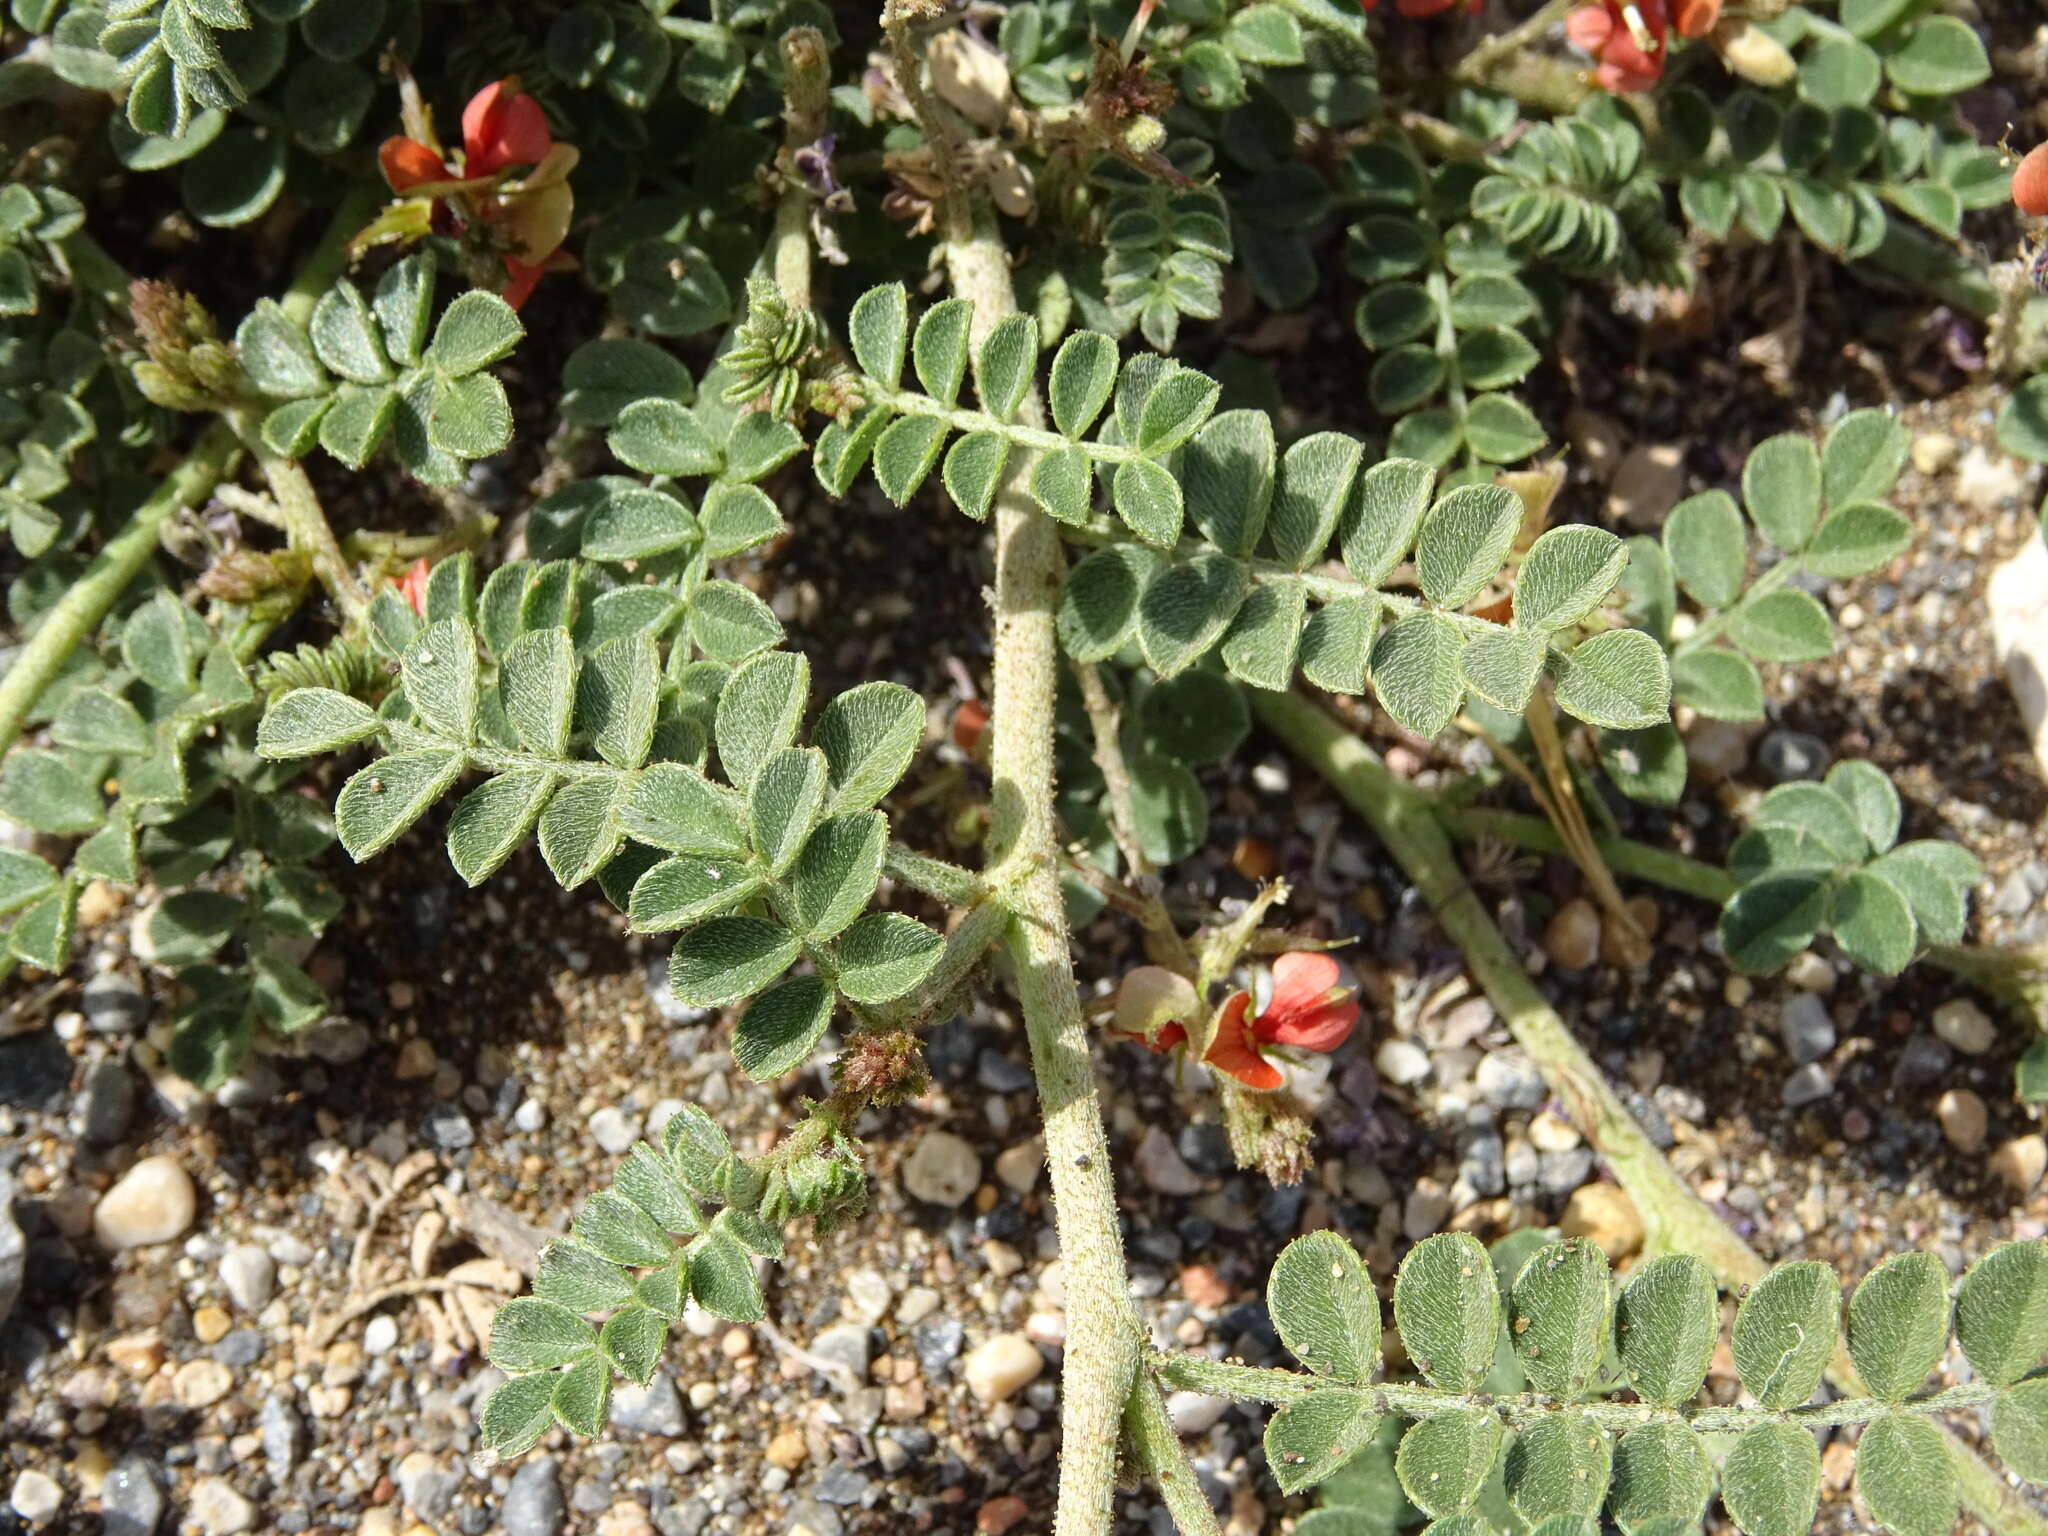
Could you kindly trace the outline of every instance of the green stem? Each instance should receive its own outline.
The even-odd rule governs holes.
[[[201,437],[182,464],[130,515],[122,529],[104,544],[85,573],[47,613],[0,682],[0,753],[13,744],[38,700],[63,668],[74,650],[98,628],[123,590],[143,571],[155,549],[161,524],[175,512],[200,505],[229,470],[239,450],[234,433],[223,423],[215,422]]]
[[[1724,903],[1737,889],[1735,880],[1722,868],[1634,840],[1595,837],[1593,843],[1612,871],[1687,894],[1718,906]],[[1544,817],[1488,808],[1455,807],[1440,801],[1437,806],[1437,816],[1451,834],[1463,841],[1492,838],[1537,852],[1567,854],[1562,838]]]
[[[279,304],[294,325],[303,328],[309,324],[316,302],[346,270],[349,259],[347,248],[349,240],[366,224],[384,195],[381,182],[358,182],[344,194],[315,248],[310,252]]]
[[[778,169],[784,181],[777,203],[771,245],[774,280],[784,299],[794,308],[812,308],[811,194],[795,171],[794,154],[814,142],[825,132],[829,102],[826,40],[814,27],[791,27],[779,42],[784,71],[784,149]]]
[[[1757,601],[1787,584],[1802,568],[1798,556],[1789,556],[1760,575],[1747,589],[1737,603],[1701,621],[1692,632],[1672,647],[1672,655],[1675,659],[1699,648],[1720,635],[1740,613]]]
[[[1486,84],[1497,65],[1543,40],[1548,32],[1582,4],[1584,0],[1550,0],[1543,8],[1506,32],[1489,37],[1466,54],[1452,72],[1455,80],[1470,84]]]
[[[981,901],[988,888],[977,875],[956,865],[921,853],[905,845],[892,842],[887,848],[884,870],[894,879],[951,906],[966,907]]]
[[[1123,1425],[1140,1470],[1160,1488],[1164,1504],[1182,1536],[1221,1536],[1221,1528],[1199,1481],[1194,1474],[1166,1409],[1158,1385],[1150,1373],[1142,1370],[1136,1376],[1123,1412]]]
[[[289,546],[307,555],[314,573],[343,615],[347,627],[354,627],[367,611],[369,600],[337,541],[311,481],[297,460],[276,454],[265,443],[255,416],[237,411],[227,416],[263,473],[270,488],[278,525],[285,532]]]

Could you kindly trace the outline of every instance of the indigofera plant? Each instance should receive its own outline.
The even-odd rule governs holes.
[[[1366,1266],[1341,1235],[1321,1231],[1291,1242],[1272,1269],[1266,1300],[1280,1339],[1309,1375],[1173,1354],[1154,1358],[1163,1381],[1179,1387],[1279,1405],[1265,1431],[1267,1462],[1284,1490],[1320,1484],[1374,1441],[1384,1420],[1406,1421],[1393,1462],[1402,1492],[1431,1519],[1431,1536],[1491,1536],[1506,1513],[1542,1536],[1593,1536],[1603,1513],[1630,1536],[1677,1536],[1698,1531],[1717,1488],[1729,1520],[1750,1536],[1805,1536],[1815,1521],[1823,1474],[1814,1430],[1859,1426],[1854,1488],[1878,1525],[1896,1536],[1947,1536],[1960,1503],[1949,1444],[1934,1415],[1987,1410],[2000,1459],[2021,1478],[2048,1482],[2048,1378],[2034,1374],[2048,1350],[2048,1244],[2038,1239],[1995,1247],[1955,1284],[1934,1254],[1901,1252],[1872,1269],[1843,1306],[1841,1282],[1828,1266],[1807,1260],[1774,1267],[1738,1299],[1726,1346],[1748,1402],[1725,1407],[1700,1400],[1723,1330],[1723,1303],[1710,1268],[1691,1254],[1669,1254],[1638,1264],[1618,1286],[1601,1249],[1583,1237],[1520,1247],[1510,1274],[1469,1234],[1431,1236],[1410,1249],[1393,1283],[1393,1324],[1415,1380],[1382,1379],[1382,1311]],[[1816,1398],[1824,1374],[1845,1343],[1863,1391]],[[1929,1393],[1952,1337],[1975,1379]],[[1345,1530],[1334,1515],[1304,1521],[1303,1530]],[[1490,1484],[1505,1497],[1496,1515]]]

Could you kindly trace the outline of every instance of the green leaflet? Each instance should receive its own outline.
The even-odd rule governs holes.
[[[1380,1320],[1378,1302],[1364,1265],[1350,1245],[1333,1232],[1314,1233],[1290,1243],[1273,1266],[1267,1288],[1267,1304],[1283,1343],[1310,1371],[1358,1385],[1369,1380],[1380,1361]]]

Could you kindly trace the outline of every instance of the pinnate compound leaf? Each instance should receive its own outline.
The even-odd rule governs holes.
[[[1704,1262],[1694,1255],[1674,1254],[1661,1257],[1636,1270],[1615,1305],[1615,1341],[1623,1368],[1639,1396],[1660,1407],[1674,1407],[1692,1400],[1700,1390],[1719,1335],[1720,1313],[1714,1277]]]
[[[621,1376],[643,1387],[652,1378],[666,1342],[668,1323],[645,1304],[636,1302],[619,1311],[604,1324],[599,1336],[599,1347],[605,1358]]]
[[[1612,1469],[1612,1440],[1589,1416],[1559,1412],[1522,1427],[1508,1448],[1503,1465],[1505,1487],[1516,1510],[1532,1523],[1560,1516],[1590,1516],[1597,1513],[1606,1496]]]
[[[1895,1536],[1946,1536],[1954,1529],[1960,1501],[1954,1465],[1950,1458],[1946,1436],[1931,1420],[1920,1416],[1897,1411],[1867,1424],[1857,1445],[1856,1486],[1874,1519]]]
[[[1621,539],[1603,529],[1581,524],[1556,527],[1538,537],[1523,560],[1515,585],[1514,614],[1517,625],[1537,629],[1556,629],[1578,622],[1600,604],[1617,583],[1628,562],[1628,551]]]
[[[1270,1469],[1283,1492],[1292,1493],[1321,1482],[1371,1442],[1381,1417],[1369,1392],[1327,1387],[1282,1407],[1268,1422],[1263,1441]]]
[[[1899,1402],[1918,1389],[1939,1363],[1946,1345],[1950,1315],[1947,1268],[1931,1253],[1908,1252],[1891,1257],[1866,1276],[1853,1295],[1848,1310],[1848,1345],[1856,1370],[1873,1395],[1890,1402]]]
[[[1821,510],[1822,484],[1821,459],[1810,440],[1797,434],[1783,434],[1766,440],[1751,451],[1742,473],[1743,500],[1751,518],[1765,538],[1781,550],[1795,552],[1803,549],[1813,534]]]
[[[1902,422],[1889,411],[1872,407],[1849,412],[1830,429],[1822,451],[1823,490],[1827,506],[1834,508],[1875,500],[1889,493],[1905,462],[1911,438]]]
[[[1302,438],[1290,445],[1282,457],[1264,534],[1279,560],[1301,571],[1322,557],[1345,512],[1364,451],[1361,443],[1343,434],[1325,431]],[[1350,539],[1344,545],[1349,565]],[[1362,580],[1374,581],[1352,567]]]
[[[878,681],[862,684],[832,698],[820,713],[811,736],[829,764],[831,790],[825,811],[839,817],[869,808],[890,791],[908,768],[924,733],[924,708],[917,694],[899,684]]]
[[[1478,1498],[1498,1458],[1502,1433],[1499,1419],[1488,1410],[1461,1407],[1434,1414],[1412,1426],[1403,1437],[1396,1455],[1396,1473],[1409,1498],[1428,1514],[1441,1520],[1455,1517]]]
[[[950,298],[932,307],[921,317],[914,334],[912,349],[916,371],[926,393],[945,407],[954,405],[967,370],[972,309],[967,299]]]
[[[1492,1367],[1501,1320],[1501,1303],[1494,1268],[1484,1248],[1468,1234],[1454,1233],[1429,1237],[1408,1252],[1397,1273],[1394,1300],[1396,1323],[1415,1368],[1436,1386],[1451,1392],[1471,1392]]]
[[[905,505],[934,468],[950,427],[943,417],[913,415],[898,418],[884,430],[874,446],[873,467],[877,482],[896,506]]]
[[[856,1003],[875,1005],[895,1000],[920,984],[938,963],[945,941],[930,928],[902,914],[883,912],[864,915],[846,930],[839,943],[839,990]]]
[[[1459,662],[1464,642],[1457,624],[1448,614],[1421,612],[1407,615],[1380,632],[1371,649],[1372,684],[1382,706],[1398,723],[1419,735],[1432,738],[1445,729],[1456,714],[1464,693],[1464,676]]]
[[[358,772],[343,786],[334,809],[337,835],[353,859],[360,862],[383,850],[417,820],[452,785],[466,762],[461,752],[429,750],[388,755]]]
[[[1767,1421],[1736,1437],[1734,1446],[1722,1468],[1722,1500],[1746,1536],[1810,1536],[1818,1505],[1821,1470],[1819,1452],[1809,1430],[1788,1421]]]
[[[1918,851],[1926,845],[1914,842],[1893,850],[1868,866],[1868,873],[1890,885],[1907,903],[1919,933],[1929,944],[1944,945],[1960,943],[1966,922],[1965,892],[1974,880],[1957,881]]]
[[[1056,623],[1061,643],[1071,658],[1083,662],[1098,662],[1112,655],[1133,637],[1137,628],[1141,596],[1164,564],[1158,553],[1130,544],[1108,546],[1087,556],[1069,572],[1061,590]]]
[[[1271,418],[1264,411],[1231,410],[1213,418],[1200,429],[1182,455],[1180,473],[1188,515],[1205,538],[1229,555],[1249,556],[1256,548],[1266,524],[1276,482],[1277,449]]]
[[[1794,588],[1782,588],[1747,600],[1729,616],[1729,637],[1753,656],[1764,661],[1791,663],[1822,659],[1832,654],[1834,646],[1833,625],[1826,611],[1812,595]]]
[[[521,1297],[507,1303],[495,1314],[487,1353],[491,1363],[508,1372],[550,1370],[583,1357],[595,1348],[595,1333],[581,1317],[564,1306],[534,1297]]]
[[[1543,635],[1518,629],[1493,628],[1468,640],[1460,654],[1460,666],[1469,689],[1496,707],[1516,714],[1526,706],[1544,664],[1546,649]]]
[[[451,864],[472,888],[497,870],[530,834],[557,783],[554,774],[543,768],[524,768],[500,774],[471,791],[456,808],[449,820],[447,846]]]
[[[1911,542],[1911,523],[1905,516],[1887,505],[1870,501],[1843,506],[1826,518],[1801,558],[1808,571],[1829,578],[1854,577],[1877,569],[1904,552]]]
[[[554,1377],[554,1389],[551,1399],[551,1409],[557,1421],[576,1434],[591,1438],[603,1431],[608,1415],[611,1392],[611,1370],[605,1356],[593,1350],[591,1354],[579,1360]]]
[[[1615,1447],[1609,1510],[1625,1531],[1640,1533],[1655,1520],[1679,1521],[1687,1532],[1696,1531],[1714,1487],[1713,1471],[1700,1436],[1686,1425],[1651,1422],[1626,1432]]]
[[[675,853],[741,856],[748,850],[746,807],[743,798],[705,778],[701,773],[680,764],[656,763],[636,775],[618,816],[624,831],[639,841]]]
[[[424,356],[427,363],[444,376],[457,377],[467,375],[509,354],[525,333],[516,313],[503,299],[481,289],[472,289],[458,296],[443,313]]]
[[[1437,472],[1429,465],[1416,460],[1393,458],[1374,465],[1357,478],[1344,507],[1339,531],[1342,556],[1347,569],[1361,582],[1375,587],[1406,557],[1427,510]]]
[[[534,1296],[578,1314],[607,1310],[625,1304],[632,1296],[632,1278],[619,1267],[583,1246],[562,1239],[544,1245],[540,1252],[532,1288]]]
[[[736,1025],[732,1049],[735,1062],[753,1081],[768,1081],[795,1069],[809,1056],[830,1023],[833,1009],[832,989],[818,976],[789,977],[763,993],[752,1002]]]
[[[1689,498],[1671,510],[1662,532],[1663,547],[1679,584],[1704,608],[1719,609],[1731,605],[1741,593],[1747,564],[1747,536],[1741,515],[1731,495],[1715,489]]]
[[[1520,498],[1503,486],[1461,486],[1437,501],[1423,520],[1416,544],[1416,566],[1426,598],[1439,609],[1459,609],[1497,576],[1526,514]]]
[[[1031,468],[1029,488],[1033,498],[1046,513],[1057,521],[1076,526],[1086,522],[1091,505],[1094,482],[1091,462],[1083,450],[1077,447],[1058,449],[1043,454]]]
[[[1250,587],[1248,575],[1241,563],[1219,554],[1204,551],[1158,572],[1147,586],[1140,600],[1137,636],[1148,661],[1162,677],[1172,677],[1204,656],[1224,634]]]
[[[1607,1343],[1609,1306],[1608,1263],[1603,1250],[1589,1239],[1571,1238],[1544,1246],[1528,1259],[1511,1286],[1509,1299],[1510,1337],[1527,1379],[1537,1390],[1559,1399],[1570,1399],[1582,1391],[1599,1365]]]
[[[1832,1268],[1813,1260],[1779,1265],[1752,1289],[1738,1310],[1731,1341],[1733,1359],[1743,1384],[1765,1408],[1783,1410],[1798,1406],[1810,1398],[1835,1348],[1841,1309],[1840,1290]]]
[[[1668,717],[1671,693],[1671,675],[1664,651],[1652,638],[1639,630],[1612,630],[1590,637],[1567,655],[1555,659],[1557,703],[1580,720],[1610,728],[1639,729],[1658,724]]]
[[[374,711],[356,699],[331,689],[302,687],[285,694],[269,707],[258,727],[257,748],[260,755],[273,759],[294,759],[339,751],[375,735],[379,724]]]
[[[500,686],[505,712],[521,745],[528,751],[557,760],[566,756],[577,689],[574,647],[567,630],[543,628],[519,636],[505,652],[500,670]]]
[[[1163,549],[1171,549],[1180,537],[1184,510],[1180,484],[1166,469],[1146,459],[1128,460],[1119,466],[1112,480],[1113,503],[1120,518],[1145,541]]]
[[[723,1227],[715,1227],[692,1242],[688,1250],[687,1269],[691,1298],[713,1315],[730,1321],[753,1322],[764,1316],[764,1300],[752,1257]]]
[[[457,617],[431,624],[407,648],[400,662],[406,695],[421,721],[438,734],[464,743],[474,740],[479,706],[478,665],[475,634],[466,618]]]
[[[1992,1431],[1996,1451],[2008,1469],[2032,1483],[2048,1482],[2048,1378],[2035,1378],[2009,1387],[1998,1395],[1992,1411]]]
[[[976,431],[956,440],[946,455],[941,477],[948,494],[964,513],[978,520],[986,518],[1008,462],[1009,442],[1001,433],[990,431]]]
[[[627,907],[632,928],[642,932],[672,931],[730,908],[759,889],[759,881],[748,874],[742,862],[718,855],[682,854],[657,862],[640,874],[632,887]]]
[[[894,390],[900,385],[909,332],[908,299],[904,285],[897,283],[868,289],[854,305],[848,317],[848,337],[860,369],[887,389]]]
[[[795,859],[823,809],[828,771],[824,755],[816,749],[789,747],[771,754],[762,764],[751,785],[749,807],[753,846],[773,877],[781,875]]]
[[[1367,1383],[1380,1362],[1381,1321],[1371,1278],[1353,1247],[1335,1232],[1322,1231],[1297,1239],[1285,1248],[1271,1269],[1266,1302],[1282,1342],[1309,1370],[1345,1383]]]
[[[1965,1275],[1957,1294],[1955,1325],[1957,1341],[1977,1375],[1996,1386],[2010,1385],[2035,1367],[2048,1350],[2048,1240],[2038,1239],[2006,1244],[1980,1259]]]
[[[576,1240],[610,1262],[626,1266],[644,1267],[662,1264],[672,1256],[673,1246],[653,1217],[616,1189],[603,1189],[587,1199],[571,1226]]]
[[[671,989],[678,1000],[692,1006],[717,1007],[759,991],[789,967],[799,953],[799,940],[775,924],[758,918],[729,916],[713,918],[685,932],[670,955],[669,971]]]
[[[715,740],[726,777],[737,787],[747,787],[769,756],[792,742],[809,691],[809,663],[801,654],[771,650],[746,661],[733,673],[719,697],[714,727]]]
[[[1017,411],[1030,385],[1039,349],[1037,318],[1027,314],[1013,314],[998,322],[982,344],[974,361],[977,390],[985,412],[1006,423]]]

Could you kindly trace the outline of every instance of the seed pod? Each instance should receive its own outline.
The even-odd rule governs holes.
[[[2013,201],[2020,211],[2032,217],[2048,217],[2048,142],[2032,149],[2022,160],[2013,177],[2011,190]]]
[[[1034,205],[1034,184],[1030,173],[1011,152],[1003,150],[989,164],[988,183],[991,199],[1002,213],[1021,218],[1031,213]]]
[[[1712,44],[1732,72],[1753,83],[1774,88],[1792,81],[1797,71],[1796,63],[1785,47],[1749,21],[1732,19],[1719,24],[1711,35]]]

